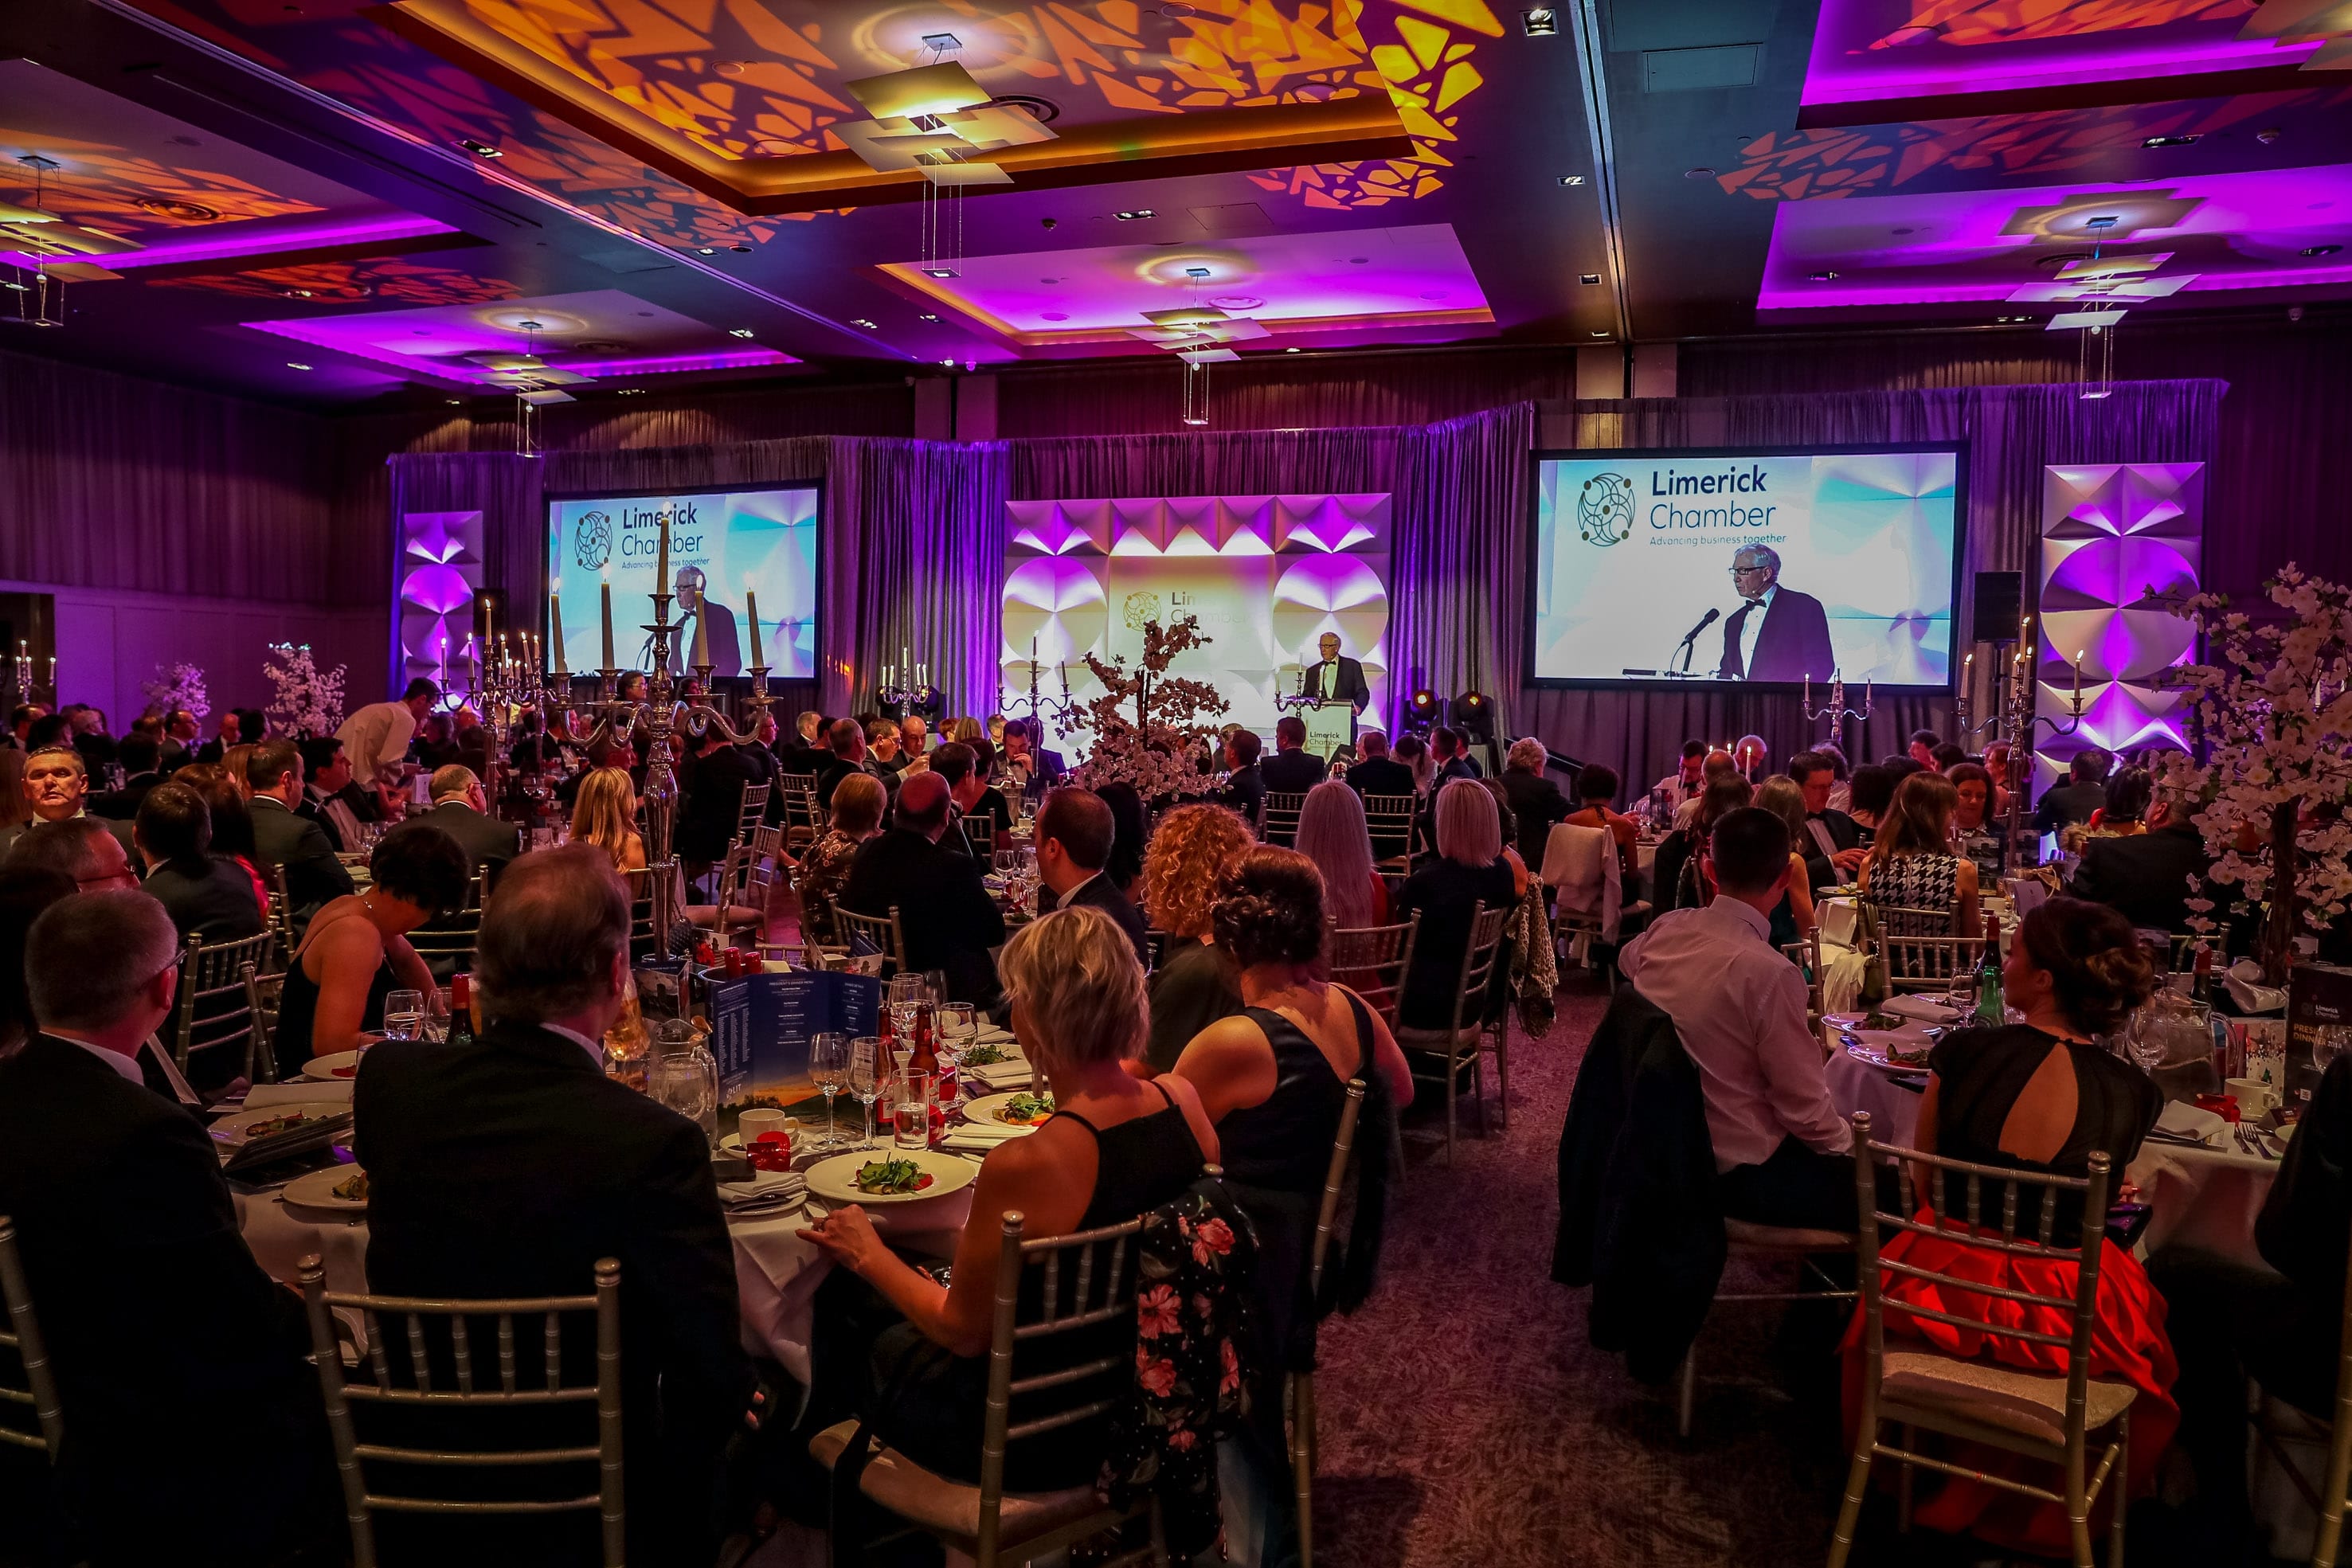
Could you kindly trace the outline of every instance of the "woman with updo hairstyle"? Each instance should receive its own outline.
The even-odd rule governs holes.
[[[815,1295],[809,1405],[798,1432],[803,1438],[851,1416],[863,1416],[887,1445],[933,1472],[967,1484],[978,1481],[1004,1214],[1022,1213],[1024,1239],[1043,1239],[1131,1220],[1179,1197],[1219,1155],[1219,1141],[1190,1082],[1171,1077],[1146,1082],[1127,1069],[1144,1037],[1144,977],[1125,931],[1099,908],[1082,906],[1049,913],[1014,933],[998,964],[1015,1038],[1045,1079],[1055,1111],[1032,1134],[997,1144],[982,1164],[947,1285],[906,1261],[882,1240],[861,1205],[836,1207],[820,1225],[798,1231],[838,1267]],[[1021,1421],[1118,1396],[1133,1387],[1137,1322],[1131,1313],[1055,1339],[1052,1354],[1070,1367],[1108,1359],[1110,1373],[1089,1373],[1017,1406]],[[1044,1491],[1091,1485],[1101,1464],[1108,1416],[1010,1443],[1003,1478],[1007,1491]],[[1032,1270],[1020,1281],[1023,1322],[1035,1318],[1043,1302],[1044,1278]],[[1064,1270],[1057,1311],[1072,1311],[1073,1283]]]
[[[1187,1043],[1204,1028],[1243,1009],[1235,964],[1214,940],[1210,915],[1224,867],[1255,844],[1253,833],[1241,817],[1224,807],[1202,804],[1174,808],[1161,818],[1147,846],[1140,880],[1143,908],[1152,929],[1167,934],[1164,948],[1150,977],[1150,1033],[1143,1059],[1155,1072],[1171,1070]]]
[[[1322,978],[1326,927],[1322,877],[1311,860],[1293,850],[1258,846],[1226,866],[1211,912],[1216,945],[1239,968],[1242,1010],[1206,1028],[1185,1047],[1172,1075],[1192,1082],[1217,1130],[1227,1186],[1256,1230],[1260,1251],[1251,1287],[1258,1354],[1244,1358],[1267,1379],[1251,1402],[1257,1416],[1238,1437],[1249,1480],[1238,1500],[1252,1527],[1244,1533],[1272,1543],[1294,1538],[1282,1435],[1281,1373],[1313,1370],[1318,1312],[1307,1270],[1320,1199],[1351,1078],[1364,1082],[1365,1096],[1353,1142],[1359,1169],[1357,1207],[1344,1251],[1330,1260],[1328,1304],[1351,1311],[1368,1297],[1377,1266],[1394,1111],[1412,1098],[1411,1070],[1385,1022],[1356,993]]]
[[[1995,1168],[2083,1178],[2092,1153],[2103,1153],[2118,1182],[2163,1105],[2151,1078],[2100,1041],[2119,1030],[2158,983],[2154,963],[2126,918],[2106,906],[2060,896],[2023,917],[2002,970],[2006,1001],[2025,1021],[1956,1031],[1933,1048],[1914,1142],[1919,1150]],[[2117,1503],[2143,1490],[2179,1416],[2170,1394],[2177,1364],[2164,1326],[2166,1309],[2138,1261],[2111,1239],[2102,1239],[2090,1378],[2133,1385],[2130,1477],[2114,1479],[2108,1493]],[[1937,1228],[1898,1232],[1882,1249],[1883,1260],[2006,1290],[2071,1297],[2078,1271],[2072,1260],[2025,1257],[1978,1244],[1969,1224],[1966,1184],[1948,1173],[1942,1215],[1932,1214],[1933,1187],[1917,1184],[1918,1221]],[[2061,1504],[2021,1508],[2016,1498],[1985,1482],[1946,1479],[1922,1490],[1917,1518],[1937,1531],[1969,1533],[2016,1552],[2064,1558],[2072,1534]],[[1898,1311],[1887,1312],[1885,1333],[1906,1351],[1916,1343],[1960,1361],[1991,1361],[2046,1378],[2054,1369],[2046,1349],[2011,1338],[1994,1339]],[[2059,1193],[2051,1219],[2053,1243],[2066,1248],[2099,1232],[2105,1217],[2084,1217],[2079,1193]],[[1948,1287],[1896,1272],[1885,1275],[1887,1301],[1949,1310]],[[2073,1311],[2019,1303],[2007,1309],[2017,1326],[2065,1337],[2073,1328]],[[2041,1235],[2042,1188],[2017,1188],[2016,1236]],[[1848,1411],[1859,1399],[1864,1349],[1851,1328],[1844,1347]],[[2003,1188],[1988,1179],[1980,1196],[1983,1233],[2000,1234]],[[1977,1448],[1944,1455],[1975,1467],[1999,1467],[2003,1458]]]

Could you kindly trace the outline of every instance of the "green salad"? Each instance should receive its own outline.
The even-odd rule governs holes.
[[[964,1066],[982,1066],[998,1064],[1012,1060],[1011,1055],[1002,1046],[994,1044],[981,1044],[973,1047],[963,1053],[959,1060],[959,1064]]]
[[[861,1167],[856,1174],[856,1184],[860,1190],[871,1194],[901,1194],[914,1192],[929,1184],[931,1178],[924,1174],[913,1161],[891,1158],[868,1163]]]
[[[1014,1094],[1010,1101],[996,1112],[996,1120],[1014,1125],[1035,1125],[1051,1117],[1055,1110],[1055,1102],[1051,1093],[1038,1094],[1024,1091]]]

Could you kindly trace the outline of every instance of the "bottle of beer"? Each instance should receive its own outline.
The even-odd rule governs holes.
[[[451,1012],[446,1043],[451,1046],[471,1045],[475,1042],[478,1028],[473,1010],[473,989],[469,972],[454,975],[451,984]]]
[[[1988,1027],[2000,1027],[2006,1021],[2000,946],[2000,925],[1997,917],[1990,915],[1985,917],[1981,956],[1978,969],[1976,1019],[1979,1024]]]

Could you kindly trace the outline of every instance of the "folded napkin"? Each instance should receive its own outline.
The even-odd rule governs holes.
[[[718,1184],[723,1205],[730,1209],[778,1205],[805,1194],[807,1183],[800,1173],[759,1171],[751,1181]]]
[[[2170,1134],[2194,1138],[2210,1147],[2223,1147],[2229,1126],[2225,1117],[2183,1102],[2166,1102],[2156,1123],[2157,1127]]]
[[[977,1067],[964,1066],[958,1069],[958,1079],[968,1079],[995,1090],[1028,1087],[1032,1080],[1033,1065],[1022,1058]]]
[[[2253,1014],[2275,1011],[2284,1007],[2288,997],[2285,990],[2261,985],[2262,971],[2260,964],[2252,959],[2243,959],[2231,967],[2223,977],[2224,986],[2242,1012]]]
[[[949,1135],[950,1139],[957,1138],[983,1141],[992,1144],[1028,1135],[1035,1130],[1034,1126],[1018,1126],[989,1120],[969,1122],[957,1125]]]
[[[248,1091],[243,1103],[245,1109],[257,1109],[274,1105],[302,1103],[338,1102],[347,1103],[352,1100],[353,1080],[328,1080],[318,1082],[308,1081],[254,1085]]]
[[[1941,1000],[1914,994],[1895,994],[1880,1003],[1876,1010],[1928,1023],[1942,1024],[1953,1022],[1956,1017],[1955,1011]]]

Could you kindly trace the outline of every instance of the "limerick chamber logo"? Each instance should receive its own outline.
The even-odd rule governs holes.
[[[613,540],[613,530],[610,517],[604,511],[593,510],[581,515],[574,524],[573,550],[576,564],[584,570],[600,571],[610,559]]]
[[[1123,603],[1124,624],[1130,630],[1140,631],[1149,623],[1159,619],[1160,612],[1160,596],[1155,592],[1139,591],[1128,594]]]
[[[1581,538],[1601,548],[1614,545],[1629,538],[1633,525],[1634,497],[1630,478],[1615,473],[1603,473],[1588,479],[1582,486],[1576,507]]]

